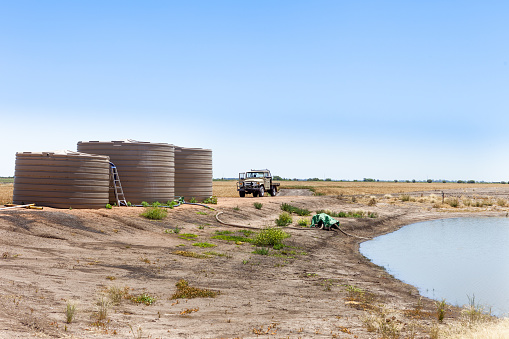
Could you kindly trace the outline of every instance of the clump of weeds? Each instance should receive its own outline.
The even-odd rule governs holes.
[[[310,224],[309,223],[308,219],[304,218],[302,218],[298,220],[298,225],[302,227],[306,227]]]
[[[161,220],[165,218],[166,218],[167,214],[168,213],[166,209],[158,207],[150,207],[152,208],[148,208],[142,213],[140,215],[148,219],[155,220]]]
[[[211,196],[213,197],[208,198],[203,201],[204,204],[217,204],[218,200],[216,196]]]
[[[404,195],[401,195],[400,198],[401,201],[406,202],[410,201],[410,195],[406,195],[408,194]]]
[[[96,310],[95,314],[94,314],[97,320],[100,321],[107,319],[109,307],[110,307],[110,303],[107,298],[103,295],[97,300],[96,305]]]
[[[140,304],[144,304],[148,306],[156,302],[156,297],[150,295],[146,293],[144,293],[137,296],[131,296],[130,299],[132,302]]]
[[[202,247],[200,248],[205,248],[216,247],[217,245],[205,242],[196,242],[198,243],[193,243],[193,246]]]
[[[190,233],[184,233],[180,234],[178,238],[190,241],[192,241],[198,237],[197,235]]]
[[[188,280],[181,279],[176,283],[177,291],[172,295],[171,299],[179,299],[206,298],[214,298],[221,293],[217,291],[189,286]]]
[[[210,238],[215,239],[216,239],[228,241],[239,242],[248,242],[250,243],[254,241],[251,237],[251,235],[255,232],[247,230],[246,230],[242,230],[235,234],[231,231],[215,231],[215,235]],[[237,235],[240,233],[242,235]]]
[[[275,218],[275,222],[277,226],[286,226],[292,223],[293,220],[290,214],[286,212],[282,212],[276,220]]]
[[[435,302],[437,318],[440,323],[442,323],[446,313],[447,309],[447,304],[445,299],[443,299],[440,301]]]
[[[70,301],[67,301],[66,306],[66,312],[65,310],[66,318],[66,323],[70,324],[74,320],[76,313],[76,304]]]
[[[259,202],[256,202],[253,204],[256,209],[260,210],[262,208],[263,204]]]
[[[261,230],[254,238],[253,243],[257,246],[274,246],[282,244],[282,241],[291,236],[280,228],[268,227]]]
[[[108,296],[112,304],[116,305],[120,304],[121,300],[127,296],[129,295],[129,287],[125,286],[124,287],[114,286],[110,286],[107,291]]]
[[[294,213],[300,216],[308,216],[312,213],[309,210],[296,207],[286,203],[284,203],[280,205],[281,210],[282,210],[289,213]]]
[[[258,248],[253,251],[254,254],[264,255],[268,255],[269,253],[269,249],[261,247],[262,248]]]
[[[459,199],[457,198],[450,198],[446,200],[446,203],[451,206],[451,207],[456,208],[459,206]]]
[[[210,257],[208,256],[203,254],[195,253],[196,252],[178,250],[178,251],[171,252],[173,253],[173,254],[181,256],[194,258],[201,259],[205,259]]]

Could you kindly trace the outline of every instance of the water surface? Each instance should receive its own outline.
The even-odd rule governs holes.
[[[469,297],[475,296],[475,300],[485,305],[491,306],[494,314],[500,316],[509,314],[509,218],[456,218],[422,222],[406,226],[395,232],[375,238],[360,245],[360,252],[374,263],[385,268],[391,274],[401,280],[418,288],[421,294],[427,297],[440,300],[445,298],[448,303],[461,306],[469,302]]]

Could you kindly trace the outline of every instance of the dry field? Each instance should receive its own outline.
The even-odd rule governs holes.
[[[11,183],[6,184],[2,183],[0,183],[0,204],[2,205],[7,203],[11,203],[12,201],[13,188],[13,184]]]
[[[396,183],[392,182],[345,182],[323,181],[281,181],[281,189],[294,189],[305,188],[310,189],[317,195],[381,195],[388,194],[395,195],[412,192],[437,192],[455,190],[461,190],[467,193],[471,192],[477,189],[484,189],[488,188],[493,190],[495,194],[497,189],[502,189],[509,186],[502,184],[469,184],[447,183],[407,183],[400,182]],[[221,197],[237,197],[236,181],[213,181],[213,188],[214,195]]]

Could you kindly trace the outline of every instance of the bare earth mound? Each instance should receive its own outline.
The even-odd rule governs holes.
[[[433,301],[421,297],[416,289],[395,279],[358,253],[359,239],[337,232],[298,228],[296,221],[302,217],[294,216],[293,227],[285,229],[292,236],[284,240],[285,247],[264,253],[252,245],[246,236],[253,237],[252,231],[273,225],[283,202],[312,211],[323,209],[338,211],[367,211],[376,213],[378,218],[350,218],[341,220],[342,228],[348,233],[369,238],[395,230],[404,225],[423,220],[471,215],[472,211],[434,208],[430,202],[399,203],[394,199],[380,199],[370,206],[346,198],[321,196],[315,197],[279,196],[259,198],[220,198],[215,212],[199,206],[186,205],[170,210],[166,219],[154,222],[141,217],[142,208],[121,208],[94,210],[61,210],[46,208],[42,211],[30,210],[0,211],[0,262],[2,269],[0,280],[0,338],[46,337],[103,338],[112,337],[195,338],[377,338],[381,330],[377,320],[383,319],[384,326],[400,332],[403,336],[428,337],[436,323],[436,307]],[[183,279],[192,287],[219,292],[215,298],[173,299],[177,282]],[[475,215],[506,216],[506,207],[478,209]],[[72,323],[66,323],[66,306],[68,302],[78,306]],[[250,227],[245,229],[222,225],[215,219],[216,211],[222,211],[221,220]],[[456,321],[459,311],[452,306],[445,314],[445,324]],[[261,210],[254,207],[253,202],[263,202]],[[226,239],[232,235],[243,238]]]

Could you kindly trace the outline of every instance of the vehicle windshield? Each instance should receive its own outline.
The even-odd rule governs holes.
[[[264,177],[264,173],[262,172],[247,172],[247,178],[262,178]]]

